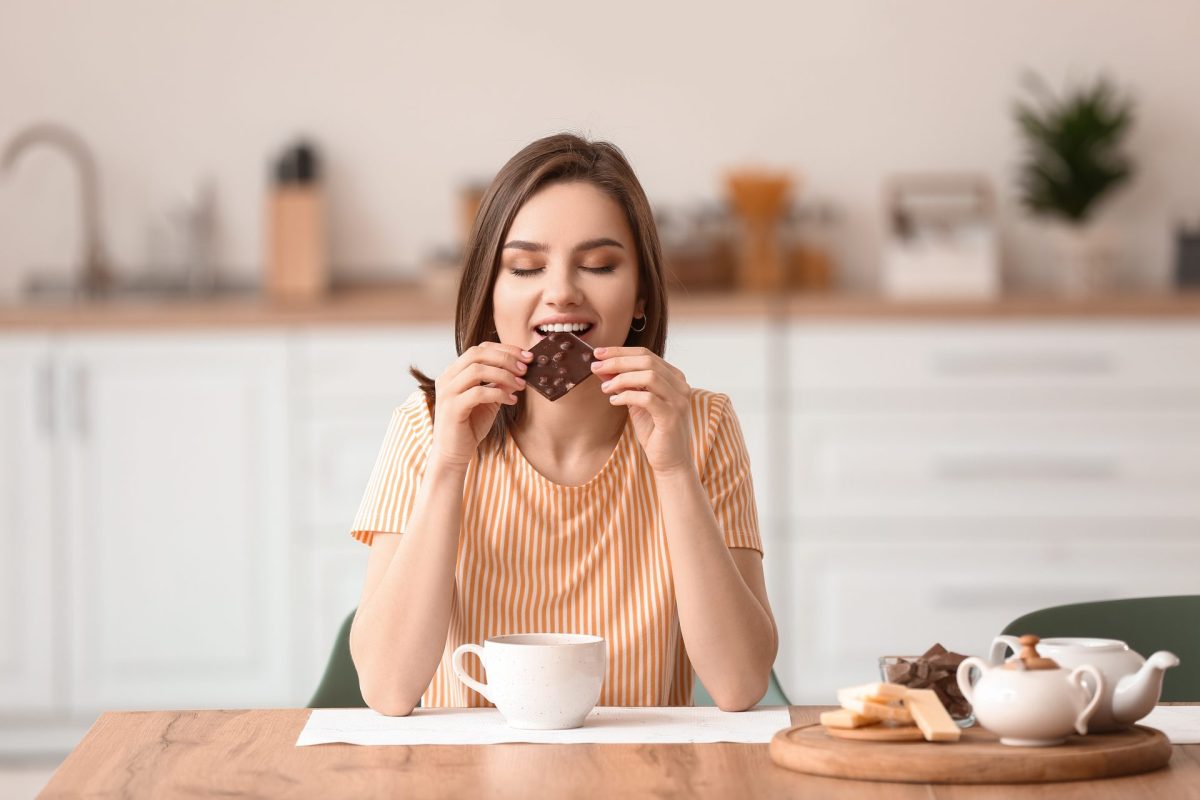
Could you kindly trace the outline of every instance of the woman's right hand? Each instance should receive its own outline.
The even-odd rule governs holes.
[[[501,406],[517,404],[516,392],[524,390],[526,383],[523,376],[533,355],[514,345],[487,341],[469,348],[435,380],[435,407],[431,458],[435,456],[445,463],[465,467],[475,455],[478,446],[491,428]]]

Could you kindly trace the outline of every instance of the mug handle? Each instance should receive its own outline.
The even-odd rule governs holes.
[[[481,646],[471,643],[467,643],[457,647],[452,656],[452,667],[458,679],[463,683],[478,693],[490,702],[494,702],[489,693],[488,686],[473,679],[466,671],[463,665],[463,657],[469,652],[477,655],[486,672],[486,662],[484,650]]]
[[[1014,653],[1019,652],[1021,646],[1017,638],[1019,637],[1004,635],[994,637],[989,655],[989,662],[994,665],[1003,664],[1007,649],[1011,649]]]
[[[1088,722],[1096,710],[1098,705],[1105,690],[1105,683],[1102,674],[1094,667],[1090,665],[1082,665],[1071,672],[1068,676],[1068,682],[1078,685],[1086,691],[1088,686],[1081,680],[1084,673],[1088,674],[1095,682],[1095,690],[1091,699],[1077,717],[1075,723],[1075,728],[1080,735],[1087,735]]]
[[[970,677],[970,670],[973,668],[978,668],[981,674],[987,670],[988,666],[982,659],[972,656],[965,659],[960,664],[956,674],[958,686],[966,700],[973,706],[974,704],[974,687],[971,682]]]

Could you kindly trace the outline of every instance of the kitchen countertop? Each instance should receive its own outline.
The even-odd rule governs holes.
[[[41,301],[24,305],[0,305],[0,330],[112,330],[158,328],[252,328],[294,326],[317,326],[452,323],[454,298],[412,285],[384,284],[340,288],[318,302],[281,304],[251,293],[210,298],[125,298],[86,302]],[[670,294],[671,320],[765,317],[816,321],[961,320],[1020,319],[1200,318],[1200,292],[1116,295],[1074,300],[1042,295],[1009,296],[989,301],[926,300],[902,302],[875,295],[837,293],[821,294],[759,294],[739,292],[677,292]]]

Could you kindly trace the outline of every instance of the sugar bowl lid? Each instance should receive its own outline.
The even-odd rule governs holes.
[[[1036,646],[1041,639],[1036,635],[1029,634],[1021,636],[1018,640],[1021,646],[1021,650],[1005,662],[1002,668],[1008,670],[1047,670],[1060,668],[1059,664],[1051,658],[1041,656],[1038,652]]]

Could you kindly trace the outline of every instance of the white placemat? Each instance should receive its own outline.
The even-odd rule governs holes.
[[[1172,744],[1200,744],[1200,706],[1157,706],[1151,713],[1137,723],[1160,730],[1167,735]]]
[[[706,743],[720,742],[767,743],[776,732],[791,725],[788,708],[780,706],[756,708],[745,712],[723,712],[714,707],[597,707],[588,715],[582,728],[554,731],[527,731],[508,727],[496,709],[440,708],[417,708],[407,717],[384,716],[371,709],[314,709],[297,741],[296,746],[338,743],[377,745],[493,744],[513,742],[534,743]]]

